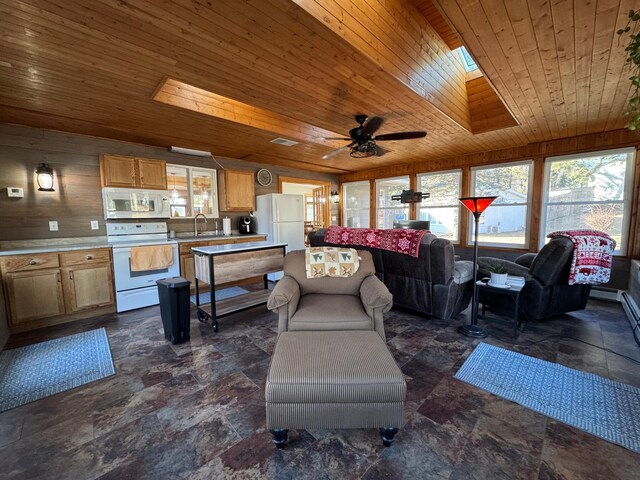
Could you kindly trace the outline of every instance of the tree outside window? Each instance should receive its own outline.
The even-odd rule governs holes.
[[[591,229],[605,232],[616,240],[616,254],[623,254],[626,250],[626,239],[630,209],[632,172],[635,152],[634,148],[595,153],[548,158],[545,162],[545,180],[541,245],[548,241],[546,235],[554,231],[562,230]]]

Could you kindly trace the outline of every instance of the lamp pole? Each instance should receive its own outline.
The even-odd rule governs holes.
[[[486,338],[487,334],[483,329],[477,325],[478,291],[476,283],[477,279],[478,266],[477,262],[478,246],[479,225],[480,217],[484,211],[497,197],[474,197],[460,198],[459,201],[468,209],[473,213],[475,222],[473,263],[472,294],[472,305],[471,320],[469,324],[458,327],[458,332],[466,336],[477,338]]]

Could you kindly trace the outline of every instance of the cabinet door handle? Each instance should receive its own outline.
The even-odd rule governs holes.
[[[35,260],[33,259],[29,261],[29,265],[35,265],[39,263]]]
[[[73,281],[73,272],[71,271],[69,271],[69,280]]]
[[[93,256],[91,255],[86,255],[85,259],[86,258],[88,260],[94,259],[93,258]]]
[[[57,274],[57,282],[59,283],[61,282],[61,278],[60,271],[58,271]]]

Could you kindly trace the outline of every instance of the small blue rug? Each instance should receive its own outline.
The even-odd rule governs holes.
[[[241,295],[248,293],[248,291],[242,288],[234,286],[216,291],[216,299],[217,301],[226,299]],[[211,302],[211,295],[209,291],[204,293],[200,294],[200,304],[207,304]],[[196,297],[197,296],[193,295],[190,297],[191,303],[196,304]]]
[[[3,351],[0,355],[0,412],[61,392],[113,375],[115,372],[105,328],[93,330],[19,348]]]
[[[611,442],[640,454],[640,388],[607,379],[597,375],[576,370],[487,344],[481,343],[474,350],[454,377],[458,379]]]

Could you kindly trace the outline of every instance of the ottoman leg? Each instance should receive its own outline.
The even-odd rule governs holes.
[[[286,441],[287,443],[288,429],[272,429],[271,431],[273,443],[276,445],[276,448],[280,449],[284,448]]]
[[[382,438],[383,444],[385,447],[390,447],[391,445],[394,441],[394,437],[397,432],[398,432],[398,428],[381,428],[379,429],[381,438]]]

